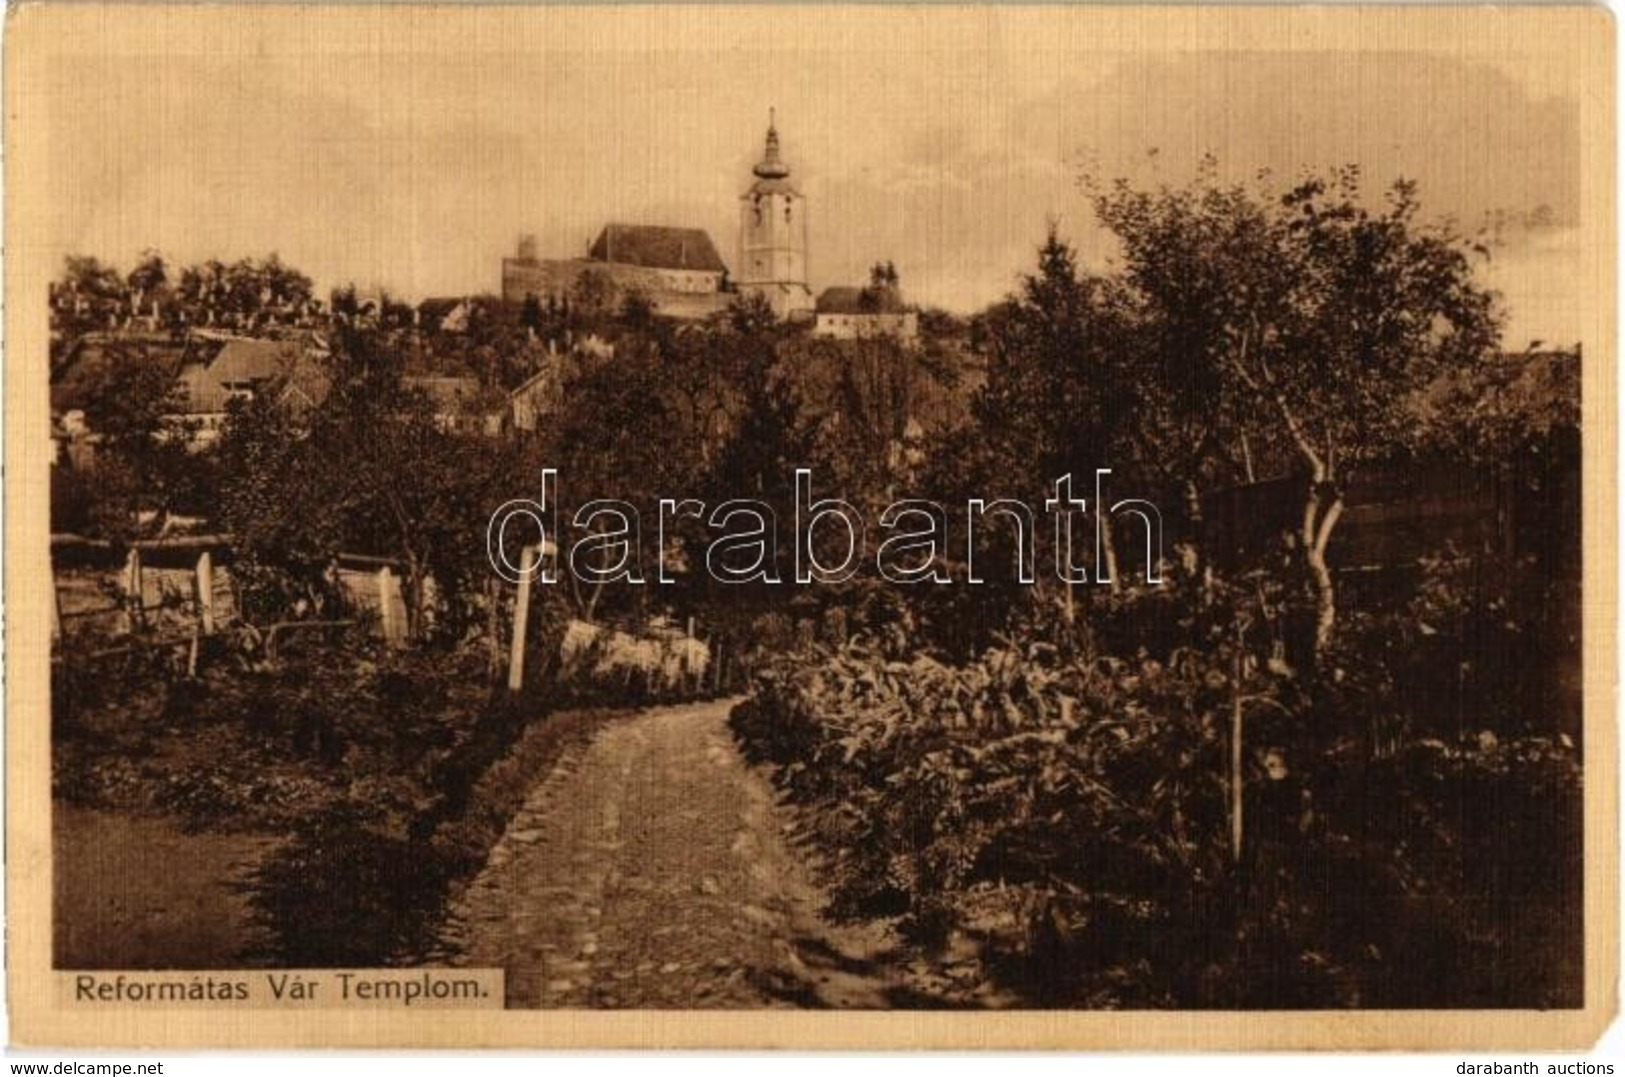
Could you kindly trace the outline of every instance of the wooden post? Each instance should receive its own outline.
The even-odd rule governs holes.
[[[1244,828],[1243,812],[1244,804],[1244,770],[1243,737],[1244,703],[1242,695],[1242,682],[1245,672],[1244,643],[1244,629],[1238,624],[1233,688],[1229,778],[1231,842],[1233,862],[1239,864],[1242,860]]]
[[[200,553],[196,565],[196,611],[199,631],[202,636],[212,636],[215,631],[215,613],[212,556],[211,552],[206,549]]]
[[[518,595],[516,602],[510,651],[508,686],[510,692],[517,692],[523,687],[523,667],[533,575],[542,555],[540,546],[526,546],[521,554],[521,565]]]
[[[683,655],[683,671],[685,683],[684,688],[694,695],[699,695],[701,671],[694,659],[694,616],[688,615],[686,622],[686,634]]]
[[[140,630],[144,620],[144,585],[141,555],[138,548],[132,546],[128,552],[125,569],[124,583],[126,606],[126,618],[128,631],[133,634]]]
[[[399,596],[398,585],[394,574],[388,566],[380,567],[377,577],[381,633],[386,643],[392,646],[399,646],[404,636],[404,632],[397,606]]]
[[[55,574],[53,570],[52,579],[51,631],[52,642],[60,641],[62,635],[61,622],[61,609],[60,592],[57,586]]]
[[[488,684],[493,686],[500,680],[502,673],[502,658],[500,642],[500,629],[499,608],[500,594],[497,578],[493,575],[487,577],[484,582],[484,595],[486,610],[487,680]]]

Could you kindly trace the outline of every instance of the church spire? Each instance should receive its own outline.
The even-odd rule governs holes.
[[[790,169],[781,160],[778,134],[776,128],[776,110],[770,107],[770,121],[767,133],[764,157],[753,169],[754,174],[763,179],[782,179],[788,177]]]

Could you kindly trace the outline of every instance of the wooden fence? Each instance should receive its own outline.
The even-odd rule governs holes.
[[[1555,579],[1579,578],[1579,460],[1557,451],[1535,471],[1526,466],[1500,473],[1425,463],[1406,468],[1395,468],[1350,484],[1345,494],[1346,508],[1327,553],[1334,569],[1345,574],[1369,574],[1405,570],[1453,545],[1466,555],[1494,551],[1508,563],[1532,557]],[[1289,477],[1222,489],[1203,499],[1203,536],[1206,547],[1221,567],[1244,568],[1281,553],[1284,533],[1294,533],[1302,520],[1306,478]]]
[[[367,555],[339,554],[330,578],[343,596],[344,612],[336,618],[326,610],[298,603],[283,619],[267,625],[247,625],[232,573],[229,536],[208,535],[137,541],[120,553],[111,544],[69,535],[53,536],[54,623],[55,661],[101,658],[130,652],[138,647],[188,647],[188,670],[194,673],[203,640],[245,627],[270,658],[292,633],[365,624],[390,645],[406,644],[408,619],[399,561]],[[720,678],[723,666],[711,663],[709,645],[695,640],[692,617],[679,639],[660,638],[661,676],[677,679],[676,687],[697,693],[704,690],[706,677]],[[528,635],[533,634],[532,584],[528,576],[517,589],[504,649],[508,655],[507,686],[516,693],[525,686]],[[656,636],[632,636],[604,628],[603,637],[623,650],[656,645]],[[525,563],[535,565],[543,552],[538,546],[524,550]],[[432,602],[434,582],[425,584]],[[676,661],[676,673],[663,667]],[[616,665],[616,676],[627,672]]]
[[[230,571],[231,551],[227,536],[207,535],[137,541],[124,549],[122,562],[112,544],[66,535],[53,536],[53,642],[60,644],[67,637],[87,637],[94,642],[84,651],[93,654],[123,651],[136,642],[149,646],[190,644],[244,624],[237,587]],[[390,560],[356,555],[339,555],[334,575],[348,609],[362,613],[380,637],[397,646],[406,640],[407,615],[398,566]],[[264,626],[265,643],[273,649],[278,638],[303,628],[355,623],[353,618],[311,618],[312,610],[290,609],[293,619]]]

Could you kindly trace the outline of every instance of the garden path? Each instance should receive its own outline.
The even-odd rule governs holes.
[[[809,877],[804,856],[789,843],[795,825],[775,802],[767,777],[742,759],[727,728],[728,700],[649,709],[606,728],[538,781],[481,873],[453,907],[443,939],[447,958],[456,965],[505,968],[510,1007],[660,1008],[880,1007],[897,981],[885,971],[891,942],[881,928],[832,925],[820,915],[827,901]]]

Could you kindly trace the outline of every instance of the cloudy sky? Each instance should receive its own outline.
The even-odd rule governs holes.
[[[535,232],[547,254],[578,255],[606,220],[704,226],[734,262],[739,200],[774,106],[786,156],[809,203],[813,287],[860,280],[872,260],[893,259],[912,299],[969,311],[1009,290],[1053,218],[1093,264],[1109,263],[1112,245],[1091,220],[1080,176],[1180,182],[1206,152],[1237,179],[1267,168],[1285,182],[1307,169],[1359,162],[1374,189],[1401,175],[1419,181],[1424,206],[1473,228],[1494,215],[1505,221],[1487,275],[1508,299],[1510,344],[1576,339],[1583,209],[1580,86],[1548,49],[1405,48],[1403,32],[1381,48],[1327,49],[1324,37],[1256,45],[1242,36],[1129,37],[1053,10],[1038,24],[984,14],[969,21],[916,12],[869,16],[779,16],[730,8],[685,18],[618,11],[581,18],[534,12],[500,20],[448,21],[381,11],[346,23],[194,23],[63,44],[64,56],[32,74],[28,104],[43,118],[41,240],[51,254],[92,253],[126,267],[148,246],[181,261],[278,253],[326,286],[350,280],[412,297],[497,289],[500,262],[520,232]]]

